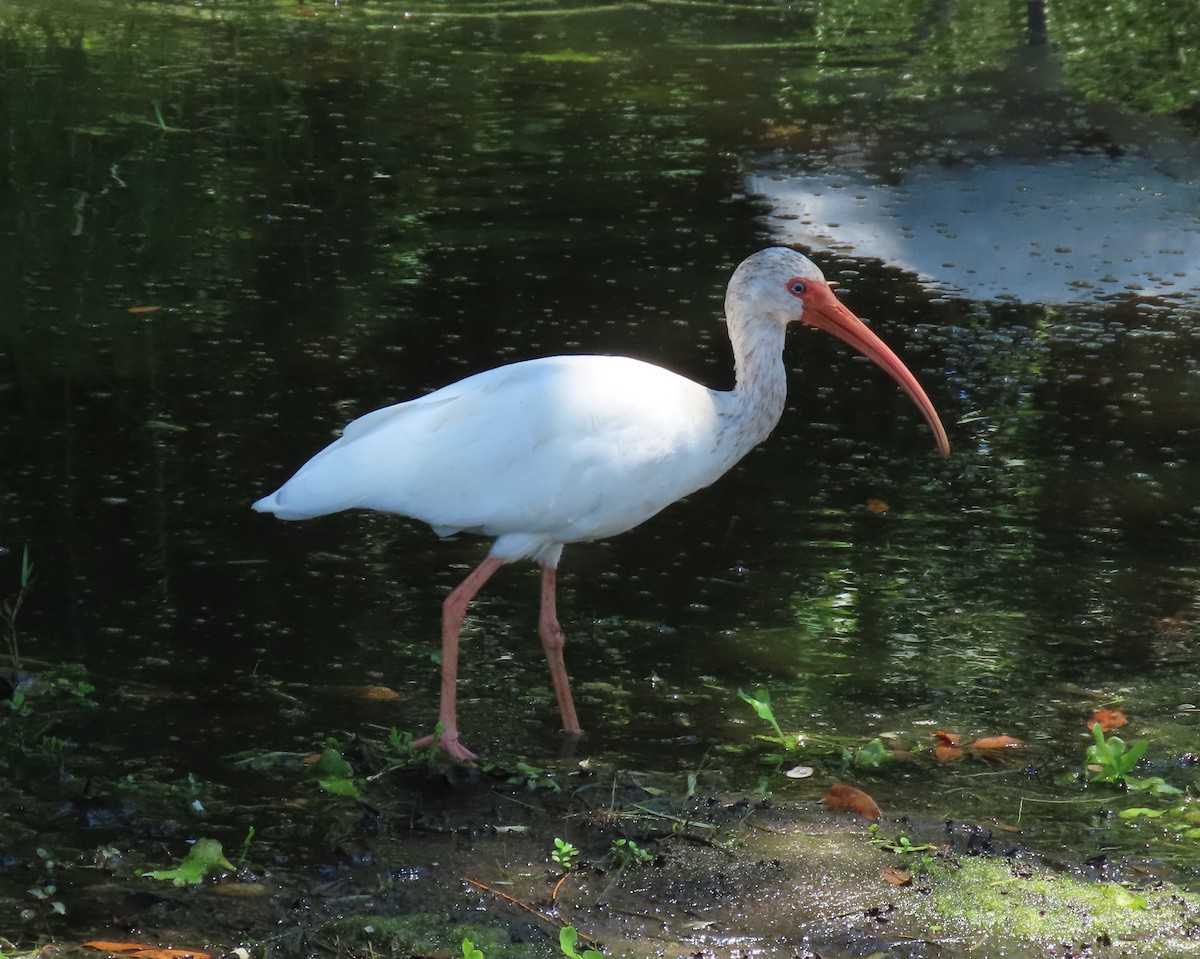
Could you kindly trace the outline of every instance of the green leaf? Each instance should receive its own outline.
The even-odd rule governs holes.
[[[769,691],[761,689],[752,697],[739,688],[737,692],[740,698],[752,707],[761,719],[769,723],[776,733],[780,742],[784,742],[786,738],[772,710]]]
[[[171,881],[175,886],[180,886],[199,883],[209,876],[225,871],[232,871],[236,868],[226,859],[220,842],[214,839],[200,838],[194,843],[186,858],[175,868],[140,873],[146,877],[164,881]]]

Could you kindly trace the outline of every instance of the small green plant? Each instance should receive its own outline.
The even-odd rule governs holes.
[[[326,747],[313,767],[317,782],[321,789],[334,795],[358,798],[359,790],[354,780],[353,769],[350,764],[342,755],[335,740],[331,738],[326,743]]]
[[[1143,739],[1128,745],[1117,735],[1106,737],[1099,723],[1094,723],[1092,727],[1094,743],[1086,749],[1086,758],[1089,768],[1094,771],[1091,781],[1118,784],[1126,784],[1130,774],[1147,749],[1149,744]]]
[[[856,767],[862,769],[877,769],[885,763],[891,761],[893,757],[891,752],[879,738],[875,738],[864,745],[856,748],[844,747],[842,753],[843,765]]]
[[[57,676],[53,682],[54,688],[65,693],[89,706],[97,706],[95,702],[89,698],[95,687],[87,681],[80,679],[75,679],[64,676]]]
[[[236,867],[240,867],[245,863],[251,843],[255,834],[255,827],[250,824],[246,835],[243,840],[242,847],[236,863]]]
[[[577,947],[580,935],[574,926],[568,925],[560,930],[559,946],[562,953],[568,959],[603,959],[603,955],[595,949],[587,949],[581,953],[577,951]]]
[[[225,858],[221,843],[213,839],[202,838],[196,840],[185,859],[177,867],[140,873],[145,877],[163,881],[170,881],[177,886],[200,884],[206,877],[225,871],[235,871],[235,867]]]
[[[564,873],[570,871],[573,867],[580,854],[580,850],[571,843],[556,837],[553,842],[555,847],[549,856],[560,868]]]
[[[48,760],[62,768],[65,752],[69,744],[62,738],[50,735],[43,735],[40,745],[41,752]]]
[[[773,712],[769,691],[761,688],[753,697],[739,688],[738,696],[745,702],[752,707],[759,717],[770,725],[774,732],[775,736],[758,736],[757,738],[778,744],[788,750],[798,749],[800,744],[799,737],[785,734],[782,730]]]
[[[485,764],[484,771],[504,777],[505,782],[515,785],[522,785],[528,791],[535,791],[539,789],[548,789],[556,793],[561,792],[561,786],[550,773],[543,769],[518,761],[512,768],[498,763]]]
[[[1148,748],[1148,741],[1140,740],[1128,745],[1118,736],[1106,736],[1098,722],[1092,725],[1093,744],[1087,748],[1086,759],[1089,769],[1092,773],[1091,782],[1103,782],[1122,785],[1131,791],[1148,792],[1157,796],[1182,796],[1182,790],[1167,783],[1159,776],[1141,777],[1130,775]]]
[[[612,852],[615,863],[619,866],[647,863],[653,859],[653,855],[648,851],[644,849],[631,839],[620,838],[613,841]]]
[[[43,886],[30,888],[26,891],[37,903],[39,912],[44,915],[51,914],[66,915],[67,909],[61,900],[57,898],[57,886],[51,882]]]
[[[929,844],[915,844],[903,833],[898,834],[894,839],[888,837],[883,834],[878,823],[873,823],[868,827],[871,837],[868,841],[872,844],[889,851],[903,855],[907,855],[936,849],[936,847]]]
[[[585,949],[582,953],[578,951],[579,934],[575,927],[569,925],[560,929],[559,944],[560,951],[566,959],[604,959],[603,954],[594,949]],[[469,938],[464,938],[461,945],[462,953],[462,959],[485,959],[483,952],[477,948]]]
[[[20,669],[21,664],[16,624],[22,605],[28,594],[33,582],[33,565],[29,557],[28,544],[23,550],[18,590],[13,597],[5,600],[0,606],[0,614],[4,621],[4,637],[13,669]]]
[[[40,884],[28,889],[27,893],[35,901],[33,906],[22,911],[25,919],[40,918],[44,925],[48,918],[54,915],[65,915],[67,911],[63,902],[58,897],[58,889],[55,877],[58,865],[53,855],[46,848],[38,847],[35,852],[41,866]]]
[[[930,844],[914,844],[905,833],[899,833],[894,839],[883,834],[878,823],[873,823],[868,827],[871,837],[868,841],[873,845],[901,856],[905,858],[905,866],[911,873],[918,874],[928,873],[934,862],[932,854],[937,847]]]
[[[1200,810],[1193,799],[1168,809],[1154,809],[1146,807],[1134,807],[1121,810],[1118,815],[1121,820],[1133,824],[1142,820],[1157,821],[1157,825],[1168,835],[1178,840],[1200,841]]]

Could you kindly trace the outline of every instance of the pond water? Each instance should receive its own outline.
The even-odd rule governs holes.
[[[784,727],[863,742],[884,734],[920,747],[935,730],[1010,734],[1037,745],[1028,780],[966,809],[1015,818],[1018,798],[1083,763],[1090,709],[1119,702],[1159,774],[1183,788],[1196,779],[1200,576],[1200,316],[1195,263],[1200,144],[1195,116],[1154,117],[1142,104],[1085,99],[1092,77],[1067,14],[1047,27],[1064,47],[1032,46],[1023,3],[951,17],[937,4],[906,3],[858,21],[804,5],[627,4],[549,9],[477,5],[0,2],[0,9],[0,450],[0,593],[15,593],[27,544],[37,579],[19,614],[20,653],[32,663],[83,663],[103,700],[85,728],[56,729],[75,752],[118,756],[120,771],[228,781],[230,754],[253,748],[310,751],[331,735],[379,727],[428,732],[435,717],[440,600],[487,549],[469,536],[442,542],[417,523],[360,513],[285,525],[248,509],[355,416],[501,363],[553,353],[628,353],[728,389],[733,373],[720,313],[725,280],[744,255],[775,242],[798,242],[923,382],[948,427],[953,453],[943,461],[917,411],[882,373],[810,329],[791,334],[789,407],[773,436],[722,480],[620,538],[565,550],[559,604],[586,737],[576,753],[627,767],[681,771],[728,763],[752,787],[761,774],[750,736],[765,731],[735,691],[768,688]],[[476,752],[550,764],[562,746],[536,635],[536,570],[504,569],[475,606],[463,650],[460,716],[464,739]],[[915,767],[886,780],[887,803],[946,816],[980,769]],[[1144,839],[1069,825],[1047,811],[1044,829],[1077,855],[1144,849]],[[1195,841],[1167,856],[1177,881],[1200,886]],[[387,703],[340,695],[373,684],[399,692]],[[1056,223],[1090,242],[1042,237]],[[1000,197],[989,214],[964,195]]]

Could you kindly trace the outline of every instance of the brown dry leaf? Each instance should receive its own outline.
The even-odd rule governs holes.
[[[933,735],[940,745],[957,746],[960,741],[960,735],[939,730]]]
[[[1101,727],[1102,732],[1108,733],[1125,725],[1127,721],[1127,716],[1122,710],[1114,708],[1096,709],[1086,724],[1090,731],[1096,724]]]
[[[879,498],[871,497],[866,500],[867,509],[871,512],[877,514],[881,514],[887,512],[890,508],[889,503]]]
[[[160,948],[143,944],[112,942],[96,940],[83,943],[83,947],[109,952],[115,952],[133,959],[215,959],[211,954],[198,950]]]
[[[156,305],[130,306],[127,311],[131,314],[143,314],[155,312],[161,310],[163,307]]]
[[[940,763],[948,763],[961,759],[966,754],[962,748],[939,741],[934,746],[933,753],[935,760]]]
[[[1001,734],[981,738],[972,743],[968,748],[975,750],[991,750],[1021,748],[1027,746],[1025,742],[1005,734]]]
[[[391,701],[400,699],[400,694],[391,688],[381,685],[331,685],[316,687],[322,691],[346,699],[358,701]]]
[[[881,875],[888,883],[898,886],[904,886],[911,885],[913,880],[911,874],[906,870],[893,867],[886,867],[881,870]]]
[[[843,783],[835,783],[830,789],[824,800],[825,805],[833,812],[850,812],[862,818],[874,821],[882,820],[882,814],[877,804],[867,793]]]

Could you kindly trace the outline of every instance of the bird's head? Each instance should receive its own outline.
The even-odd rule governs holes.
[[[742,262],[731,279],[726,296],[726,313],[731,319],[736,315],[772,320],[783,325],[799,321],[825,331],[845,342],[887,372],[918,406],[934,433],[942,456],[949,455],[949,445],[945,430],[929,398],[914,376],[892,350],[836,297],[820,269],[805,256],[791,249],[776,247],[759,251]]]

